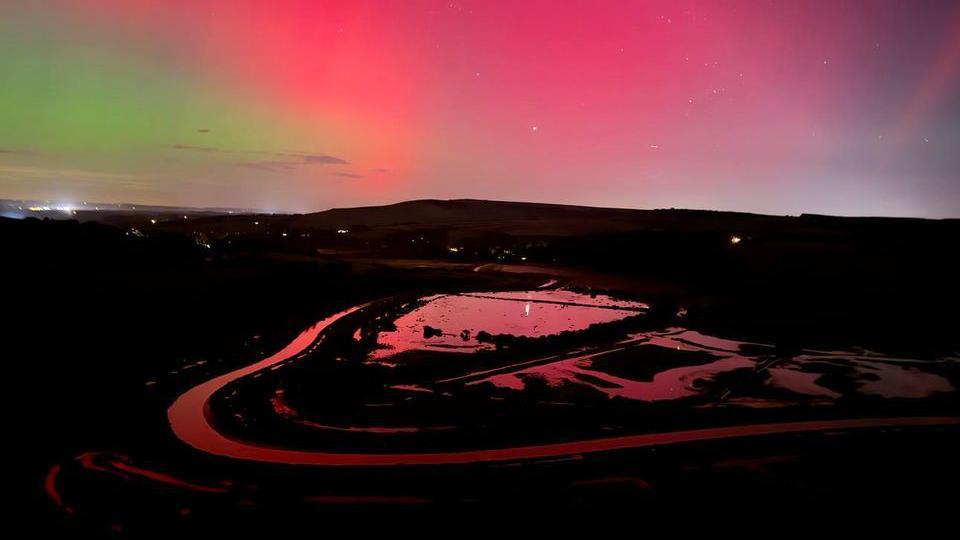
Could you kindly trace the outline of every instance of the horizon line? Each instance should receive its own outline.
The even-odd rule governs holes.
[[[190,210],[237,215],[253,215],[260,214],[293,216],[315,214],[337,210],[350,210],[379,208],[409,203],[426,202],[452,203],[459,202],[472,202],[581,208],[601,210],[647,212],[668,211],[711,212],[788,218],[793,217],[812,216],[836,218],[937,220],[958,220],[960,216],[952,217],[928,217],[912,215],[872,215],[832,214],[817,212],[785,213],[771,213],[751,211],[710,208],[680,207],[622,207],[536,201],[470,198],[424,198],[408,199],[385,203],[353,206],[330,207],[323,209],[307,211],[297,211],[278,209],[220,206],[158,204],[133,202],[83,201],[79,203],[71,200],[36,198],[0,198],[0,203],[18,202],[22,203],[33,202],[60,205],[40,212],[59,212],[64,205],[68,205],[75,210],[87,212],[128,210],[139,211],[136,207],[159,210]],[[97,210],[88,207],[127,207],[125,208],[101,208]],[[77,208],[81,206],[89,208]]]

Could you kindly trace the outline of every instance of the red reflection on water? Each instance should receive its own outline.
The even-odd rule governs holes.
[[[664,332],[642,333],[617,343],[618,347],[547,361],[536,360],[519,364],[515,369],[497,369],[484,378],[478,379],[479,372],[457,379],[473,379],[467,384],[489,383],[501,388],[519,391],[525,390],[528,379],[537,379],[551,386],[577,385],[589,387],[609,397],[646,401],[672,400],[702,394],[706,389],[703,383],[714,380],[720,375],[743,369],[761,370],[757,356],[748,356],[740,352],[744,346],[766,347],[762,344],[723,339],[684,329],[670,329]],[[827,365],[848,370],[850,380],[856,383],[856,393],[877,395],[889,399],[920,399],[953,391],[954,387],[946,377],[907,365],[897,365],[916,361],[889,357],[873,353],[867,355],[849,351],[806,351],[810,353],[776,362],[775,367],[763,368],[766,386],[794,394],[827,402],[843,397],[841,393],[823,385],[822,380]],[[658,347],[681,351],[697,351],[713,355],[717,360],[705,364],[665,369],[653,375],[651,381],[640,381],[616,376],[595,367],[593,361],[598,357],[628,349],[636,352],[636,361],[643,363],[645,347]],[[758,407],[784,406],[790,402],[780,400],[772,401],[743,395],[725,404]]]
[[[639,381],[618,377],[593,369],[589,369],[589,357],[585,356],[533,368],[515,373],[498,375],[471,384],[490,382],[497,386],[520,390],[525,388],[524,377],[537,377],[554,386],[564,383],[585,385],[605,394],[610,398],[617,397],[634,400],[653,401],[672,400],[699,394],[703,391],[693,384],[697,381],[710,379],[721,373],[737,369],[754,367],[754,363],[744,358],[726,358],[705,365],[681,367],[667,370],[656,374],[651,382]]]
[[[739,350],[740,342],[718,339],[691,331],[680,331],[673,329],[664,333],[640,334],[620,343],[618,347],[532,366],[473,381],[471,385],[489,383],[502,388],[520,391],[526,389],[526,380],[530,378],[540,379],[551,386],[572,385],[587,386],[612,398],[616,397],[634,400],[649,401],[672,400],[700,394],[704,390],[695,384],[700,381],[710,380],[722,373],[756,366],[756,361],[733,352]],[[640,381],[616,376],[595,368],[592,363],[597,357],[622,351],[632,344],[639,363],[643,361],[643,349],[647,347],[660,347],[679,350],[707,352],[717,357],[716,361],[704,364],[666,369],[655,374],[650,381]]]
[[[321,342],[323,330],[343,317],[367,305],[352,308],[324,319],[303,333],[280,352],[264,360],[221,376],[195,387],[179,397],[167,412],[174,433],[187,444],[207,453],[238,459],[298,465],[353,466],[437,465],[538,459],[561,458],[583,454],[707,440],[815,431],[904,426],[939,426],[960,424],[960,417],[942,417],[862,418],[733,426],[662,433],[653,433],[516,447],[446,452],[384,453],[339,453],[279,448],[231,438],[217,431],[209,420],[208,398],[228,383],[293,358],[301,358]],[[668,338],[671,347],[689,347],[712,351],[720,358],[715,362],[697,366],[688,366],[662,372],[677,385],[688,385],[693,372],[703,373],[733,368],[743,362],[754,365],[754,361],[733,352],[740,344],[723,340],[717,340],[688,331],[675,331],[671,334],[658,334],[659,338]],[[623,379],[622,392],[633,393],[640,382]],[[573,368],[583,369],[575,363],[579,359],[573,359]],[[650,395],[647,387],[639,395]],[[154,479],[163,480],[163,476],[154,475]],[[617,311],[604,308],[597,311]]]
[[[277,389],[270,401],[274,413],[287,420],[306,427],[322,430],[358,433],[367,433],[383,435],[390,434],[417,433],[425,431],[443,431],[455,429],[455,426],[349,426],[326,424],[301,418],[300,412],[288,404],[285,399],[285,390]],[[389,388],[431,393],[431,390],[410,385],[396,385]]]
[[[193,491],[209,493],[223,493],[227,491],[223,486],[213,486],[192,482],[164,472],[133,465],[129,457],[124,455],[99,452],[86,452],[75,459],[83,469],[91,471],[110,475],[129,480],[133,477],[139,477],[147,480]]]
[[[61,466],[58,464],[52,466],[45,478],[44,484],[44,488],[47,495],[53,502],[67,514],[74,514],[74,509],[70,506],[64,504],[62,493],[60,492],[58,480],[61,472]]]
[[[528,446],[479,450],[428,453],[335,453],[277,448],[244,441],[224,439],[218,444],[199,449],[221,456],[271,463],[299,465],[375,467],[384,466],[427,465],[447,465],[554,458],[593,453],[712,440],[805,432],[875,428],[960,425],[960,417],[895,417],[891,418],[867,418],[744,425],[596,439]]]
[[[382,348],[373,351],[371,358],[381,360],[402,352],[413,350],[441,350],[447,352],[471,352],[494,348],[492,344],[479,342],[476,335],[483,330],[491,335],[504,334],[526,337],[538,337],[585,329],[591,325],[613,322],[634,315],[646,309],[647,305],[639,302],[623,301],[604,295],[591,296],[565,290],[537,290],[527,291],[476,293],[427,297],[423,305],[397,318],[395,322],[396,329],[378,334],[378,343]],[[425,337],[424,326],[442,329],[442,335]]]
[[[209,493],[225,493],[227,488],[213,486],[209,486],[198,484],[184,480],[172,475],[152,470],[134,466],[126,462],[119,460],[113,460],[112,465],[122,471],[133,474],[147,479],[156,482],[170,485],[193,491]]]
[[[274,395],[270,400],[274,413],[281,417],[289,419],[294,419],[298,417],[299,413],[285,401],[285,391],[282,389],[277,389],[274,394]]]
[[[321,332],[331,324],[345,316],[364,308],[368,304],[362,304],[348,309],[323,319],[297,336],[291,343],[273,355],[258,362],[212,379],[191,389],[179,397],[168,410],[168,419],[175,435],[189,445],[206,452],[221,455],[230,455],[229,451],[236,443],[222,435],[209,422],[209,399],[216,391],[233,381],[292,358],[301,357],[317,346]]]
[[[316,429],[333,431],[359,433],[386,434],[413,433],[429,430],[435,430],[439,428],[401,427],[363,426],[339,426],[319,423],[306,420],[298,420],[297,423],[301,425]]]

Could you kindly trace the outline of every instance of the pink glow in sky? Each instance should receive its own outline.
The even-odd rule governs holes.
[[[0,94],[0,197],[120,201],[166,204],[234,206],[303,211],[422,198],[484,198],[643,208],[691,207],[779,213],[816,213],[960,217],[960,5],[951,2],[875,1],[850,2],[440,1],[368,2],[193,0],[55,0],[0,3],[0,66],[7,79]]]

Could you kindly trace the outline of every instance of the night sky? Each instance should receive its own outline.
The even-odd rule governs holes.
[[[960,1],[788,1],[656,2],[487,0],[350,2],[307,0],[0,0],[0,198],[244,207],[298,211],[385,203],[417,198],[483,198],[642,208],[687,207],[772,213],[960,217]]]

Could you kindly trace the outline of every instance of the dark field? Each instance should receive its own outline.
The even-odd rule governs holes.
[[[787,217],[677,210],[639,211],[477,201],[418,201],[389,206],[290,216],[80,212],[70,220],[0,220],[8,276],[8,331],[14,351],[7,359],[15,447],[13,491],[25,505],[16,512],[50,535],[267,534],[321,520],[344,520],[467,519],[525,511],[640,514],[666,508],[751,507],[776,499],[778,508],[935,507],[948,503],[960,477],[958,425],[960,346],[955,250],[960,221],[883,218]]]

